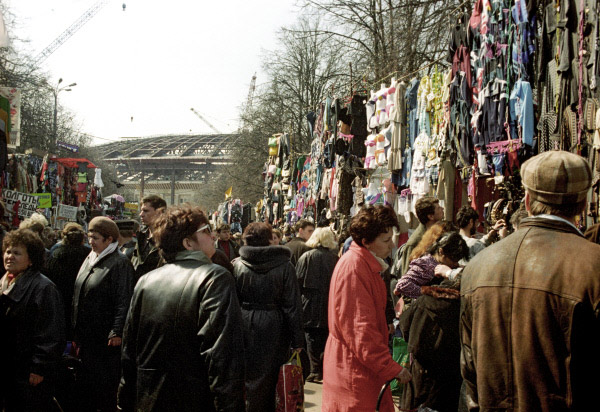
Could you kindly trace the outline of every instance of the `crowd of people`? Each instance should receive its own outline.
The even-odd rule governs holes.
[[[275,411],[278,371],[292,353],[306,351],[309,361],[306,381],[322,384],[322,411],[373,411],[382,386],[394,378],[403,384],[400,410],[416,410],[422,406],[434,411],[499,410],[531,411],[584,410],[594,402],[600,356],[595,348],[600,332],[600,246],[586,239],[576,226],[576,217],[582,213],[593,178],[588,164],[581,157],[565,152],[549,152],[533,157],[520,169],[526,192],[522,207],[509,221],[498,220],[483,233],[478,212],[469,206],[461,207],[453,222],[443,221],[444,209],[434,197],[420,198],[415,207],[420,224],[404,245],[398,246],[399,223],[395,211],[387,206],[364,207],[352,219],[345,235],[338,237],[327,222],[298,221],[292,236],[264,222],[250,222],[237,242],[226,223],[213,227],[204,211],[192,205],[168,207],[162,198],[150,195],[142,200],[139,228],[134,220],[115,222],[104,216],[93,217],[85,230],[75,222],[65,225],[59,242],[52,241],[42,216],[26,219],[17,230],[2,232],[4,274],[0,279],[0,350],[5,354],[0,373],[0,411],[47,411],[58,402],[64,411]],[[407,341],[412,362],[402,367],[390,354],[390,337],[399,334]],[[76,361],[76,377],[68,391],[60,390],[65,360]],[[391,392],[384,392],[380,411],[394,412]]]

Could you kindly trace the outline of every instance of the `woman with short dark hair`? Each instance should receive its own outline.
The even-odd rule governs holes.
[[[246,400],[247,412],[271,412],[275,410],[275,391],[280,366],[288,360],[290,347],[299,350],[304,344],[300,295],[295,269],[290,261],[291,251],[283,246],[270,245],[272,238],[272,229],[269,224],[256,222],[247,226],[242,237],[245,245],[240,250],[240,257],[234,261],[234,275],[236,279],[238,296],[241,304],[244,329],[246,365]]]
[[[50,410],[53,390],[53,377],[65,346],[63,308],[59,291],[51,281],[39,272],[44,262],[45,248],[39,236],[27,228],[7,233],[3,241],[4,265],[7,271],[0,280],[0,328],[2,335],[0,342],[0,353],[4,354],[0,371],[0,408],[7,412],[18,411],[33,411]]]
[[[329,335],[324,354],[322,411],[327,412],[345,410],[374,410],[380,389],[385,382],[394,378],[405,384],[411,377],[409,372],[393,360],[388,348],[389,332],[385,311],[387,299],[386,286],[381,276],[388,266],[384,261],[390,254],[394,245],[392,240],[394,227],[398,229],[399,225],[394,210],[386,206],[363,208],[351,221],[350,231],[353,241],[349,249],[338,262],[333,273],[330,286],[328,310]],[[381,411],[393,412],[394,408],[389,390],[382,400]]]
[[[215,249],[211,234],[211,227],[205,214],[198,207],[184,206],[169,208],[154,221],[153,233],[159,252],[167,264],[144,275],[136,285],[124,332],[122,358],[123,370],[119,393],[119,406],[123,412],[144,411],[244,411],[244,358],[241,314],[232,275],[221,267],[211,262]]]

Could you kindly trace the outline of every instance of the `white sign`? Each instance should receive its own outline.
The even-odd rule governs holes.
[[[11,214],[14,213],[14,205],[19,203],[18,212],[19,217],[28,217],[32,215],[36,210],[38,203],[38,197],[34,195],[10,190],[6,189],[2,189],[2,197],[6,206],[6,208]]]
[[[58,217],[59,219],[63,219],[75,221],[77,217],[77,214],[78,208],[74,206],[65,205],[60,203],[58,211]]]

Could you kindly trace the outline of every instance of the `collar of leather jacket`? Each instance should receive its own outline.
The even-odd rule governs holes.
[[[212,263],[212,261],[208,258],[204,252],[200,251],[189,250],[185,250],[178,253],[175,258],[175,261],[190,260],[194,260],[203,263]]]
[[[549,219],[534,217],[529,217],[522,220],[519,226],[519,229],[527,227],[540,227],[559,231],[572,233],[583,237],[582,235],[576,228],[565,222],[557,221]]]

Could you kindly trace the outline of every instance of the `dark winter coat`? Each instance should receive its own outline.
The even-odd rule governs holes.
[[[245,246],[240,249],[240,257],[233,262],[238,296],[240,300],[244,325],[244,339],[246,350],[246,396],[248,412],[269,412],[275,409],[275,389],[280,366],[288,360],[290,347],[296,348],[304,346],[304,337],[302,323],[302,309],[299,290],[294,266],[290,262],[290,251],[284,246],[273,246],[257,247]]]
[[[298,237],[294,237],[288,242],[285,245],[291,252],[290,262],[294,265],[296,265],[301,256],[312,248],[306,246],[305,242],[302,238]]]
[[[421,296],[412,303],[400,318],[400,325],[404,338],[408,343],[408,349],[412,356],[412,363],[409,370],[412,375],[412,380],[406,385],[402,396],[401,405],[402,409],[415,409],[422,405],[440,412],[450,411],[455,412],[458,408],[458,401],[462,380],[460,372],[460,342],[459,327],[460,305],[460,291],[456,289],[450,289],[437,286],[423,286]]]
[[[0,352],[3,360],[0,369],[0,409],[4,400],[7,410],[29,410],[28,405],[35,405],[39,400],[30,398],[41,395],[41,391],[50,384],[66,344],[64,330],[63,306],[60,294],[56,286],[38,271],[30,269],[21,275],[15,282],[13,287],[5,294],[0,294]],[[44,377],[44,381],[34,389],[28,385],[29,373],[34,373]]]
[[[135,273],[134,280],[134,286],[140,277],[144,275],[150,271],[160,267],[163,262],[160,257],[159,252],[152,238],[150,238],[150,231],[147,226],[143,226],[137,234],[136,237],[137,241],[131,259]]]
[[[121,337],[133,289],[133,269],[128,259],[118,249],[105,256],[92,266],[88,256],[82,265],[76,279],[73,296],[72,323],[75,341],[83,346],[105,347],[109,339],[113,337]]]
[[[84,261],[89,254],[91,249],[82,245],[76,246],[61,243],[52,253],[51,257],[46,261],[46,275],[57,287],[61,294],[64,307],[65,321],[65,329],[67,332],[67,337],[71,338],[71,308],[73,297],[74,285],[79,271]]]
[[[147,274],[136,285],[125,329],[122,356],[123,374],[119,391],[119,405],[126,411],[219,411],[244,412],[244,358],[242,320],[233,277],[226,270],[210,261],[203,252],[195,251],[185,251],[178,254],[175,261]]]
[[[319,247],[303,254],[299,260],[296,267],[296,272],[300,288],[302,301],[304,328],[320,328],[327,329],[327,318],[329,287],[334,268],[338,259],[337,255],[332,252],[328,249],[323,247]]]

